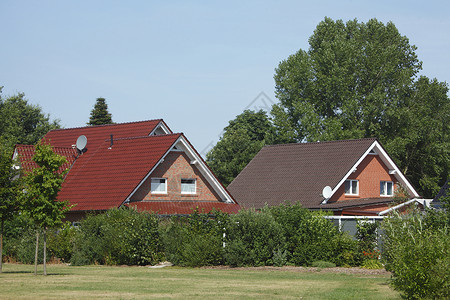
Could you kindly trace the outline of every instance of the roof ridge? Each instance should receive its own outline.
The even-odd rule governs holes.
[[[155,121],[163,121],[162,117],[161,119],[154,119],[139,121],[135,121],[119,123],[110,124],[96,125],[92,125],[76,127],[66,128],[53,129],[47,132],[48,135],[48,132],[58,131],[67,130],[72,130],[86,128],[93,128],[104,127],[121,125],[132,124],[148,122]]]
[[[182,133],[172,133],[170,134],[154,135],[138,136],[130,137],[114,138],[113,136],[113,141],[129,140],[145,138],[165,137],[170,136],[179,136],[184,134]],[[108,138],[103,141],[110,141],[110,138]]]
[[[351,139],[335,140],[327,141],[307,142],[300,142],[280,144],[267,145],[263,147],[276,147],[285,146],[304,145],[318,144],[331,143],[335,143],[350,142],[363,141],[368,140],[375,141],[379,140],[376,138],[361,138],[357,139]]]

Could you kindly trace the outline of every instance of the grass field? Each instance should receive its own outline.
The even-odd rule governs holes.
[[[400,299],[399,294],[387,286],[388,275],[335,274],[323,270],[319,272],[300,272],[292,270],[230,269],[199,269],[170,267],[158,269],[153,269],[146,267],[128,267],[88,266],[78,267],[62,265],[48,265],[47,271],[49,275],[45,276],[41,274],[33,275],[34,265],[4,264],[3,272],[0,276],[0,299],[83,299],[101,298],[118,299],[161,299],[165,298],[176,299],[330,299]]]

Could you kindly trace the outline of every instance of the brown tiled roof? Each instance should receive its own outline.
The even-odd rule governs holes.
[[[365,198],[348,200],[325,204],[326,205],[320,205],[316,208],[319,208],[324,210],[331,209],[329,210],[338,209],[344,209],[356,207],[362,207],[375,205],[382,204],[392,203],[392,198],[388,197],[382,197],[378,198]]]
[[[333,190],[343,178],[354,166],[361,157],[376,140],[372,138],[367,139],[347,140],[324,142],[288,144],[267,146],[263,148],[227,188],[241,207],[262,208],[265,204],[272,205],[277,205],[286,201],[299,202],[306,208],[317,208],[323,200],[321,194],[324,187],[329,185]]]

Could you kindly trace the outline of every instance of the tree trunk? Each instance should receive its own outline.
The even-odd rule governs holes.
[[[39,238],[39,232],[37,229],[36,234],[36,242],[35,259],[35,270],[34,275],[37,275],[37,268],[38,258],[38,254]]]
[[[3,252],[2,254],[3,248],[3,231],[4,225],[4,221],[2,218],[1,222],[0,231],[0,273],[2,273],[2,262],[3,256],[2,257]]]
[[[44,234],[43,232],[44,237],[43,244],[43,260],[44,272],[44,276],[48,275],[47,274],[46,269],[46,236],[47,228],[44,228]]]

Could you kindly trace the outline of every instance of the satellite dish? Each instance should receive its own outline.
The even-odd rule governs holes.
[[[86,136],[82,135],[78,137],[76,142],[76,146],[79,152],[85,152],[85,149],[87,144],[87,140]]]
[[[322,191],[322,195],[325,199],[329,199],[331,197],[332,193],[332,188],[329,186],[325,186]]]

